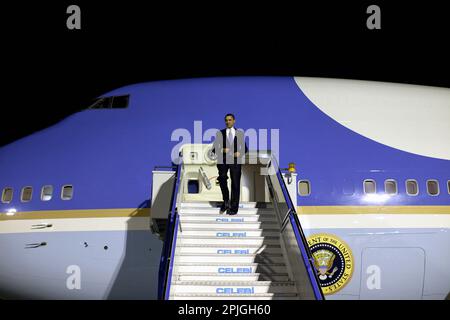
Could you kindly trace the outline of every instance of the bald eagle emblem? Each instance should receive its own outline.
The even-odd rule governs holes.
[[[353,272],[353,256],[350,247],[343,241],[335,235],[327,234],[316,234],[308,237],[308,244],[312,254],[314,267],[322,290],[325,295],[334,293],[344,288],[350,280]]]

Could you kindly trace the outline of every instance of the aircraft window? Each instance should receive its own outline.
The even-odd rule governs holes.
[[[13,188],[6,187],[8,188],[4,188],[2,194],[2,199],[1,199],[3,203],[10,203],[12,201],[13,195]]]
[[[71,185],[66,185],[62,187],[61,199],[64,200],[71,200],[73,197],[73,186]]]
[[[53,192],[53,186],[49,185],[45,185],[47,186],[43,186],[41,192],[41,200],[43,201],[47,201],[51,200]]]
[[[418,189],[418,185],[416,180],[408,179],[406,182],[406,191],[408,195],[413,196],[418,195],[419,191]]]
[[[88,109],[92,109],[119,108],[127,108],[129,103],[129,95],[123,95],[119,96],[116,96],[97,98],[94,102]]]
[[[88,109],[99,109],[110,108],[111,106],[112,98],[110,97],[103,97],[105,98],[100,98],[96,99],[92,105],[88,107],[90,108]]]
[[[298,191],[299,195],[304,196],[309,196],[311,193],[310,182],[307,180],[300,180],[298,183]]]
[[[396,180],[390,179],[386,180],[385,181],[385,193],[388,194],[392,195],[397,194],[397,184]]]
[[[31,201],[32,195],[32,187],[28,186],[23,188],[22,187],[21,198],[21,202],[27,202]]]
[[[427,180],[427,191],[429,195],[433,195],[434,196],[439,194],[439,185],[437,180]]]
[[[112,108],[126,108],[128,107],[129,99],[129,95],[123,95],[121,96],[114,96],[113,99],[112,104]]]
[[[376,182],[374,180],[368,179],[366,180],[364,180],[364,193],[368,194],[372,194],[376,193]]]

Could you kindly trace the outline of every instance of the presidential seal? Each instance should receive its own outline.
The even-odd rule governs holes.
[[[307,241],[314,259],[314,265],[322,290],[325,295],[334,293],[342,289],[350,281],[353,271],[353,267],[354,265],[352,253],[349,246],[339,238],[331,234],[315,234],[308,237]]]

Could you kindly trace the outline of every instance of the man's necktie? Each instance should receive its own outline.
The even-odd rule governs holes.
[[[228,135],[228,139],[231,146],[233,143],[233,141],[231,129],[230,129]]]

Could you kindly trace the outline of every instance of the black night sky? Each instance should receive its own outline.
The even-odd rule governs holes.
[[[309,76],[373,80],[450,87],[449,49],[450,27],[448,13],[440,3],[424,2],[420,5],[407,2],[390,3],[361,1],[353,4],[347,1],[323,2],[314,1],[313,5],[274,2],[270,3],[217,2],[213,5],[195,1],[181,3],[149,1],[145,6],[142,1],[111,2],[76,1],[32,1],[1,5],[1,63],[2,91],[0,145],[6,144],[48,126],[73,113],[88,106],[95,97],[107,91],[127,84],[155,80],[214,76],[263,75]],[[81,7],[81,30],[67,30],[66,25],[66,7],[75,3]],[[381,7],[381,30],[366,29],[367,8],[372,3]]]

